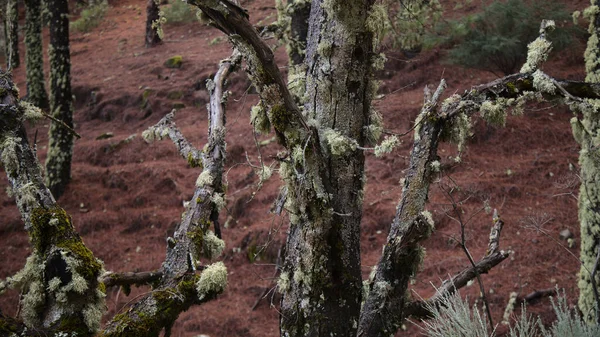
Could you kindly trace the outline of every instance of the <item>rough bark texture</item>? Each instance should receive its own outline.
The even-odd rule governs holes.
[[[68,0],[47,0],[50,18],[50,44],[48,50],[50,65],[50,103],[51,115],[56,119],[61,121],[69,127],[73,129],[73,107],[71,86],[70,63],[68,4]],[[71,166],[73,143],[73,135],[71,131],[56,122],[52,122],[50,127],[48,153],[46,163],[46,172],[47,186],[56,198],[60,197],[64,192],[71,178]]]
[[[224,243],[208,230],[212,224],[216,229],[218,225],[212,222],[213,214],[219,210],[223,203],[222,194],[216,191],[222,186],[221,178],[225,154],[225,103],[222,99],[224,83],[230,72],[236,68],[241,60],[241,56],[235,52],[231,59],[223,61],[214,79],[215,87],[211,92],[209,115],[210,120],[209,131],[209,139],[205,153],[202,158],[204,168],[196,184],[196,189],[183,216],[182,221],[176,229],[173,238],[169,238],[166,258],[158,273],[162,276],[153,291],[134,304],[127,312],[116,316],[110,321],[101,336],[158,336],[164,328],[166,336],[170,335],[170,329],[181,312],[187,310],[191,305],[203,303],[213,299],[225,289],[227,272],[223,264],[219,262],[206,267],[200,265],[199,261],[202,256],[212,259],[217,257],[224,247]],[[200,153],[186,141],[182,141],[181,134],[173,122],[172,112],[155,126],[144,132],[144,137],[147,141],[168,137],[172,139],[184,157],[192,153]],[[196,270],[201,270],[201,274],[196,274]]]
[[[23,124],[24,116],[30,114],[29,107],[19,105],[16,90],[9,75],[0,72],[1,103],[0,116],[0,157],[7,174],[10,186],[16,197],[17,205],[22,216],[33,247],[32,253],[23,269],[15,275],[3,282],[3,286],[17,288],[22,291],[21,306],[21,316],[26,326],[31,329],[40,329],[55,332],[74,332],[82,336],[90,336],[98,330],[102,313],[105,309],[104,300],[104,286],[97,280],[103,269],[102,264],[83,243],[74,229],[69,216],[56,202],[49,190],[44,186],[37,160],[27,141],[27,137]]]
[[[600,246],[600,154],[598,146],[600,145],[600,135],[599,100],[591,103],[595,109],[582,109],[583,116],[578,121],[572,120],[575,138],[581,146],[579,160],[581,185],[578,200],[578,214],[580,223],[581,241],[580,257],[582,265],[579,275],[579,281],[578,285],[580,290],[578,305],[586,321],[590,323],[598,323],[597,302],[594,292],[594,286],[600,285],[600,272],[595,275],[595,285],[592,281],[591,276]],[[597,6],[591,19],[589,28],[590,36],[585,54],[587,76],[586,81],[600,84],[600,59],[599,55],[600,17],[597,8],[599,4],[597,0],[591,0],[592,6]]]
[[[19,67],[20,63],[20,58],[18,46],[18,21],[19,17],[18,12],[18,0],[8,0],[6,8],[6,23],[7,49],[7,68],[15,68]]]
[[[408,299],[407,290],[409,282],[419,267],[424,254],[419,243],[428,237],[433,229],[433,223],[430,223],[424,213],[430,184],[435,174],[430,164],[437,159],[437,147],[444,120],[435,117],[437,105],[445,86],[444,81],[439,87],[434,96],[426,100],[419,119],[423,123],[415,132],[415,137],[410,162],[404,182],[402,198],[396,212],[381,259],[377,265],[375,275],[370,284],[370,289],[362,310],[359,326],[358,336],[389,336],[394,334],[401,324],[405,304]]]
[[[145,38],[145,46],[150,47],[154,46],[158,44],[162,41],[161,37],[159,33],[160,17],[160,11],[159,7],[158,0],[147,0],[147,16]]]
[[[299,144],[291,150],[301,156],[293,155],[289,174],[283,174],[288,190],[288,211],[292,214],[286,249],[287,254],[283,270],[284,277],[289,279],[288,288],[283,297],[281,307],[281,331],[283,336],[350,336],[356,333],[361,300],[362,284],[360,269],[360,230],[364,177],[364,154],[353,145],[365,145],[364,129],[368,125],[372,90],[370,86],[372,44],[372,33],[367,30],[366,23],[372,2],[312,1],[306,52],[306,97],[310,97],[304,105],[305,116],[316,125],[315,140],[306,147]]]
[[[26,10],[26,27],[25,37],[26,55],[25,59],[26,67],[27,91],[27,100],[45,111],[49,108],[49,103],[45,85],[43,62],[42,33],[41,10],[41,0],[25,0]]]

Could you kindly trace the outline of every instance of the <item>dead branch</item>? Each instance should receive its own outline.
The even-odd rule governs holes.
[[[203,153],[194,147],[185,137],[178,128],[173,120],[175,116],[174,115],[175,109],[173,111],[164,116],[158,123],[144,132],[143,137],[147,142],[151,142],[157,139],[162,139],[168,137],[172,140],[181,156],[188,161],[190,167],[202,167],[203,157]]]
[[[270,110],[280,104],[288,112],[285,116],[289,118],[285,127],[296,127],[300,126],[307,130],[308,126],[288,89],[283,77],[274,59],[274,55],[271,49],[262,39],[248,19],[248,15],[246,11],[229,1],[213,0],[188,0],[188,3],[196,6],[212,20],[211,24],[229,36],[230,40],[235,47],[241,51],[248,65],[247,71],[263,102]],[[280,135],[284,137],[285,129],[278,125],[273,125]]]
[[[115,286],[148,285],[153,283],[161,279],[163,275],[160,271],[153,271],[151,272],[141,272],[133,273],[135,272],[119,273],[107,273],[101,277],[101,281],[107,288]]]
[[[10,74],[0,71],[0,158],[5,169],[8,179],[33,247],[31,254],[22,270],[6,281],[7,285],[23,290],[23,306],[22,315],[25,325],[37,326],[41,329],[55,329],[61,322],[69,320],[83,334],[95,333],[100,325],[101,313],[104,307],[104,295],[98,279],[102,266],[80,239],[74,228],[70,217],[57,203],[43,181],[37,159],[27,140],[27,136],[23,123],[25,118],[18,104],[18,93],[14,85]],[[63,301],[68,297],[70,302]]]
[[[224,242],[218,238],[208,230],[212,222],[218,232],[218,225],[214,220],[224,202],[222,191],[221,181],[225,151],[225,104],[223,87],[226,78],[239,64],[241,57],[235,50],[232,57],[221,62],[219,70],[215,76],[213,88],[209,88],[211,92],[211,102],[209,106],[209,136],[203,160],[203,170],[196,182],[196,189],[182,217],[182,221],[176,229],[173,238],[169,238],[166,258],[159,271],[162,275],[160,281],[151,292],[132,305],[127,312],[116,316],[108,323],[103,333],[103,337],[129,335],[158,335],[164,328],[166,336],[170,334],[170,329],[180,313],[186,310],[192,305],[198,305],[213,299],[224,290],[226,284],[227,270],[221,261],[205,267],[200,265],[200,257],[216,258],[224,247]],[[165,131],[169,134],[179,132],[171,123]],[[186,139],[182,136],[173,142],[178,146]],[[155,133],[155,126],[149,132]]]
[[[504,224],[494,211],[493,224],[489,238],[488,249],[485,256],[481,260],[457,274],[450,279],[444,281],[433,296],[426,300],[419,300],[408,303],[404,311],[405,318],[411,317],[419,319],[427,318],[431,316],[430,308],[438,307],[444,298],[453,294],[479,275],[484,274],[503,261],[510,256],[508,252],[498,250],[499,246],[499,237]]]

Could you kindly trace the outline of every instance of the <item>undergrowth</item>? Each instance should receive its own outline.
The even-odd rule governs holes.
[[[97,4],[83,10],[80,14],[80,18],[70,23],[70,28],[75,31],[82,32],[88,32],[97,27],[102,21],[109,6],[108,5],[107,1],[102,1]]]

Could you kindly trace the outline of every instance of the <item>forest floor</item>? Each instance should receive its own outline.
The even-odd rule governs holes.
[[[179,222],[183,203],[191,197],[199,169],[189,168],[169,141],[146,144],[140,134],[158,121],[176,105],[186,105],[176,113],[176,124],[199,149],[206,143],[208,95],[204,81],[217,71],[218,61],[229,56],[232,50],[223,33],[197,22],[166,26],[164,43],[151,49],[144,48],[145,0],[112,1],[102,25],[88,33],[71,33],[72,85],[74,90],[76,131],[83,137],[75,142],[71,184],[59,202],[69,213],[88,247],[105,263],[105,269],[120,272],[157,270],[165,255],[165,240]],[[418,296],[429,297],[440,281],[470,265],[458,242],[460,227],[455,220],[457,210],[467,222],[466,245],[477,259],[485,253],[492,217],[483,210],[485,203],[498,210],[506,224],[500,240],[501,248],[512,252],[511,257],[482,278],[495,322],[500,322],[511,291],[523,296],[539,289],[563,288],[571,305],[577,302],[577,287],[579,231],[577,212],[579,146],[573,140],[569,121],[573,113],[558,104],[530,104],[524,116],[509,117],[505,128],[490,127],[478,120],[461,162],[455,164],[456,145],[442,144],[439,150],[445,170],[432,186],[427,209],[432,212],[437,229],[425,244],[427,250],[424,263],[411,288]],[[221,258],[229,270],[229,286],[218,299],[183,313],[174,325],[173,336],[278,336],[278,296],[274,291],[278,250],[285,241],[288,219],[268,212],[282,183],[276,174],[258,190],[258,179],[251,165],[259,165],[258,151],[249,122],[249,110],[258,99],[243,71],[232,75],[227,120],[227,210],[220,215],[227,248]],[[493,74],[444,64],[442,50],[428,50],[409,60],[386,44],[383,49],[389,60],[380,75],[382,97],[372,103],[384,116],[386,130],[402,134],[409,129],[422,104],[424,85],[436,86],[442,77],[448,81],[447,96],[495,79]],[[367,278],[372,266],[377,263],[401,193],[400,181],[407,166],[412,137],[410,132],[395,151],[381,159],[367,153],[367,175],[361,239],[363,278]],[[10,276],[23,266],[31,247],[13,199],[0,192],[0,279]],[[582,44],[552,59],[544,69],[553,76],[570,79],[584,79]],[[241,1],[254,22],[275,20],[273,0]],[[117,289],[109,289],[107,318],[126,309],[129,302],[150,289],[141,288],[127,296]],[[31,143],[36,133],[39,161],[45,162],[48,120],[28,127]],[[554,319],[550,299],[545,298],[528,305],[528,312],[539,314],[546,325]],[[269,166],[280,147],[269,136],[257,136],[263,160]],[[4,314],[16,314],[18,294],[13,290],[0,298],[0,308]],[[181,69],[165,68],[164,61],[175,55],[184,57]],[[12,72],[21,92],[25,92],[24,65]],[[473,302],[479,294],[477,284],[460,291]],[[570,230],[574,236],[572,248],[558,237],[562,230]],[[283,46],[276,50],[277,60],[284,70],[286,59]],[[397,335],[420,335],[418,328],[407,322],[408,332]],[[589,1],[575,0],[568,5],[582,10]],[[0,189],[7,187],[6,177],[1,174]],[[100,136],[110,132],[114,136],[103,140]],[[505,333],[506,327],[499,324],[498,333]],[[256,303],[267,290],[267,297]]]

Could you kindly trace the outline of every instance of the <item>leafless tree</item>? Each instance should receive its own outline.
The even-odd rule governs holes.
[[[407,288],[424,255],[420,245],[433,231],[433,222],[425,207],[430,185],[440,167],[437,152],[439,141],[448,140],[463,144],[470,134],[470,120],[477,111],[486,119],[497,122],[504,119],[508,108],[518,109],[530,98],[561,99],[573,104],[587,104],[583,99],[600,99],[600,84],[555,80],[538,69],[551,48],[545,37],[545,24],[539,38],[530,45],[530,58],[520,72],[443,99],[445,84],[443,79],[434,92],[426,88],[423,107],[415,122],[413,147],[402,188],[402,195],[381,258],[369,279],[363,282],[360,271],[360,225],[362,215],[366,151],[374,150],[376,154],[388,151],[397,139],[389,137],[378,144],[382,131],[381,117],[370,106],[376,90],[373,74],[381,60],[376,50],[381,31],[378,23],[385,10],[369,1],[316,0],[312,2],[302,64],[296,70],[301,76],[285,81],[271,50],[248,20],[248,12],[227,0],[188,0],[207,16],[215,27],[227,34],[235,51],[231,58],[223,61],[213,81],[207,86],[211,92],[209,138],[205,151],[196,150],[176,128],[171,114],[144,133],[145,139],[168,138],[173,140],[182,156],[192,165],[202,165],[203,170],[196,182],[196,190],[173,237],[167,239],[167,255],[160,270],[145,273],[101,274],[102,266],[85,247],[73,229],[68,216],[57,205],[42,182],[22,125],[23,116],[39,115],[21,106],[9,76],[3,74],[0,113],[0,154],[27,230],[35,247],[24,271],[2,283],[0,290],[10,285],[23,290],[24,324],[43,332],[76,331],[88,336],[98,331],[106,285],[152,284],[152,291],[135,300],[128,311],[113,317],[100,336],[158,336],[163,329],[168,337],[171,327],[181,311],[214,298],[224,289],[227,275],[223,263],[201,264],[201,256],[215,257],[222,249],[215,214],[224,203],[221,181],[225,144],[223,81],[243,55],[246,71],[260,95],[260,102],[253,109],[252,121],[257,131],[268,132],[272,127],[285,153],[279,156],[279,172],[284,183],[285,209],[290,219],[285,258],[277,287],[283,295],[281,306],[281,335],[286,336],[388,336],[395,333],[402,321],[409,316],[424,317],[439,298],[483,274],[508,257],[508,253],[499,249],[499,233],[503,223],[496,217],[492,220],[488,254],[445,282],[436,295],[426,301],[410,299]],[[22,323],[2,318],[9,332],[22,332]]]

